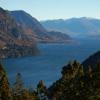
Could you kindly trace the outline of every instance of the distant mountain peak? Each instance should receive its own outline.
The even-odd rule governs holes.
[[[97,35],[100,36],[100,19],[93,18],[89,17],[84,17],[76,18],[74,17],[69,19],[63,20],[61,20],[57,19],[59,20],[54,20],[42,21],[41,24],[48,30],[59,31],[67,34],[73,37],[89,37],[93,36],[92,37],[96,35],[97,37]]]

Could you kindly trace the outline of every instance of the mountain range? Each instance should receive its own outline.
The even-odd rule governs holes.
[[[48,30],[63,32],[73,37],[95,37],[93,36],[97,37],[100,36],[100,19],[90,18],[84,17],[80,17],[82,18],[76,18],[66,19],[68,20],[61,19],[51,20],[41,21],[41,24]]]
[[[29,14],[27,12],[20,10],[16,10],[18,11],[11,11],[10,13],[12,17],[16,20],[17,24],[23,28],[24,29],[24,33],[28,34],[28,36],[32,37],[38,42],[63,42],[69,40],[70,40],[70,36],[67,35],[63,33],[55,31],[50,31],[50,32],[43,27],[37,19],[33,17]]]
[[[48,31],[41,25],[39,21],[24,11],[11,11],[5,10],[2,8],[0,8],[0,58],[16,57],[29,55],[33,55],[37,53],[38,49],[36,44],[42,42],[47,42],[45,43],[51,42],[49,43],[60,42],[69,42],[71,40],[70,36],[67,35],[63,33],[54,31]]]

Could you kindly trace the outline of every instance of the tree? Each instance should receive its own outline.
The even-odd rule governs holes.
[[[61,79],[60,79],[49,88],[49,97],[50,99],[54,99],[55,97],[55,100],[73,100],[74,97],[74,100],[79,100],[77,99],[83,100],[85,99],[81,96],[85,95],[82,93],[82,89],[84,88],[84,79],[83,81],[84,73],[83,66],[79,63],[76,61],[72,61],[74,62],[70,62],[68,65],[64,66],[61,73],[62,73],[62,75]]]
[[[4,70],[2,65],[0,63],[0,100],[12,100],[13,98],[12,99],[12,94],[9,84],[7,76],[5,70]]]
[[[37,86],[37,90],[38,98],[40,100],[46,100],[46,87],[43,80],[40,80]]]
[[[24,91],[24,83],[22,79],[22,75],[19,73],[17,73],[15,82],[13,88],[13,95],[16,100],[18,99],[21,100],[22,100],[22,96]],[[16,98],[17,98],[17,99],[16,99]]]

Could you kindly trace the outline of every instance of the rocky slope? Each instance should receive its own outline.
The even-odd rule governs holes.
[[[6,58],[10,56],[13,57],[21,55],[24,56],[24,54],[26,55],[35,54],[37,47],[36,49],[35,41],[34,39],[25,34],[24,35],[24,30],[18,25],[14,19],[10,14],[9,11],[3,10],[5,9],[0,8],[0,58]]]
[[[40,24],[41,23],[29,14],[24,11],[11,11],[11,14],[15,19],[18,24],[19,25],[23,27],[24,31],[24,33],[25,33],[31,36],[32,37],[34,37],[36,41],[41,42],[62,42],[66,41],[66,42],[71,39],[69,36],[60,32],[52,31],[49,32]]]

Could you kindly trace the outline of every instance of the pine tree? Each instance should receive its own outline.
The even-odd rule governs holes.
[[[46,87],[43,80],[40,80],[37,86],[37,90],[38,98],[40,100],[46,100]]]
[[[72,62],[67,65],[63,67],[62,74],[62,78],[55,82],[57,83],[53,84],[54,85],[50,87],[49,90],[50,91],[49,94],[50,99],[56,98],[54,99],[56,100],[76,100],[81,99],[79,100],[83,100],[85,99],[81,96],[83,95],[85,95],[81,92],[84,87],[84,80],[83,82],[84,73],[83,66],[79,63],[76,61],[74,61]]]
[[[2,65],[0,63],[0,100],[12,100],[12,94],[9,84],[7,76],[5,70],[4,70]]]
[[[100,98],[100,63],[97,63],[97,65],[95,69],[94,68],[93,79],[93,84],[95,93],[94,94],[95,99],[99,100]]]
[[[22,96],[24,91],[24,83],[22,79],[22,75],[19,73],[17,73],[15,82],[13,88],[13,95],[15,99],[16,100],[18,100],[16,99],[22,100]]]

